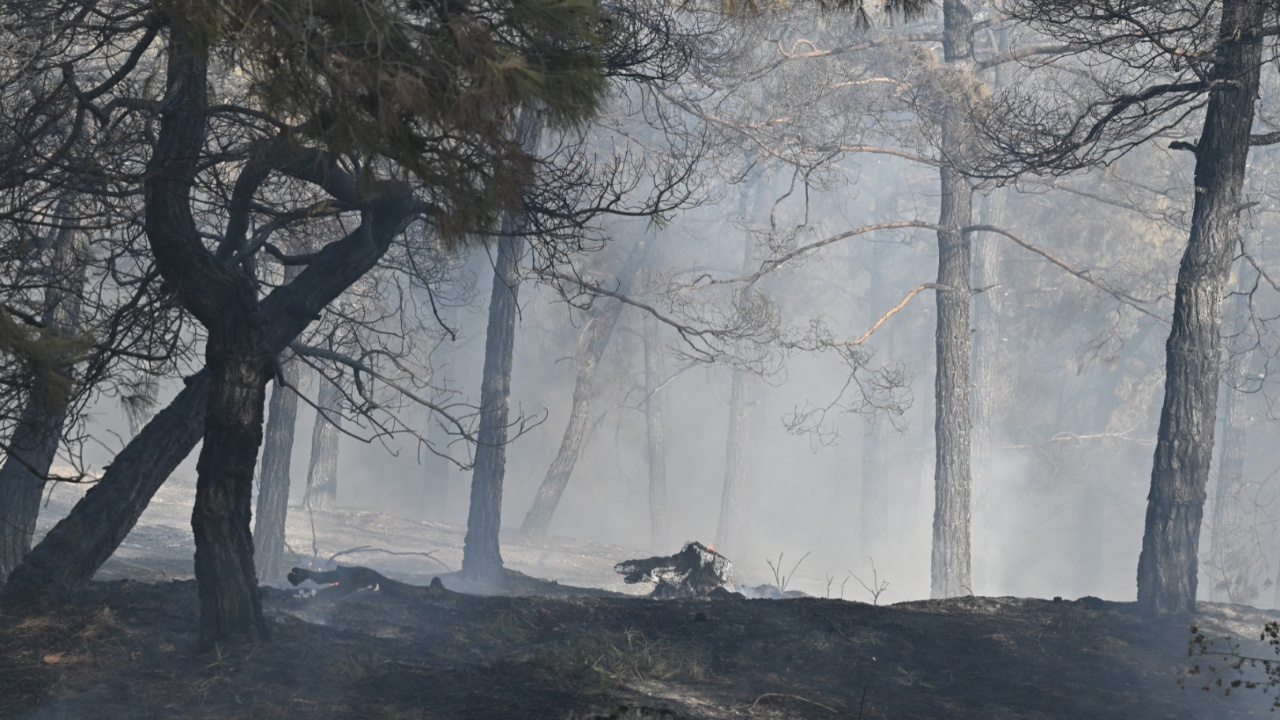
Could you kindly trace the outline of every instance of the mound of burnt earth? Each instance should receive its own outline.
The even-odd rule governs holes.
[[[480,597],[429,587],[388,590],[373,576],[351,577],[357,588],[346,595],[265,589],[264,598],[273,631],[273,642],[261,647],[223,646],[211,653],[195,654],[197,600],[193,583],[96,582],[76,603],[31,614],[0,613],[0,717],[9,718],[528,718],[1115,718],[1119,719],[1268,717],[1271,697],[1241,688],[1228,695],[1201,675],[1187,677],[1189,626],[1195,622],[1206,634],[1250,635],[1275,615],[1240,607],[1212,606],[1199,616],[1149,623],[1116,603],[970,598],[879,607],[833,600],[655,600],[627,597]]]

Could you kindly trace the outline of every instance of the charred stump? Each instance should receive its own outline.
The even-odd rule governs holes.
[[[696,542],[688,542],[679,553],[669,556],[657,556],[645,559],[623,561],[614,566],[615,572],[625,575],[624,582],[631,584],[642,582],[652,582],[657,584],[649,597],[671,599],[711,596],[716,590],[726,591],[732,588],[732,563],[722,555]]]

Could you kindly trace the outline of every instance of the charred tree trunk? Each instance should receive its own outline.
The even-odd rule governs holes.
[[[88,582],[129,533],[157,490],[204,436],[210,372],[204,370],[186,380],[186,387],[132,439],[106,469],[101,479],[44,538],[10,576],[2,594],[8,602],[38,602],[45,597],[68,599]],[[329,303],[374,266],[422,206],[403,184],[384,181],[371,189],[373,195],[360,205],[363,222],[347,236],[322,248],[293,282],[275,290],[261,302],[266,350],[272,355],[281,353]],[[352,202],[356,199],[327,181],[342,182],[354,188],[356,181],[335,164],[319,157],[323,177],[301,172],[296,176],[313,182],[326,181],[323,186]],[[309,153],[306,168],[318,161]]]
[[[210,649],[216,642],[237,637],[260,643],[268,638],[253,562],[253,547],[249,527],[253,472],[261,439],[265,387],[270,377],[272,355],[265,352],[264,326],[251,279],[218,261],[204,246],[191,211],[192,189],[206,132],[207,52],[202,43],[193,39],[182,19],[171,23],[167,83],[157,143],[147,172],[145,230],[159,269],[184,304],[208,330],[205,353],[210,378],[204,441],[197,465],[198,478],[192,524],[196,548],[195,569],[201,608],[199,646]]]
[[[253,537],[258,580],[270,583],[284,576],[284,568],[282,563],[291,480],[290,467],[296,426],[298,398],[296,392],[301,374],[299,361],[294,358],[291,351],[287,351],[279,357],[280,382],[274,384],[271,394],[259,475],[259,490]]]
[[[503,218],[497,253],[489,313],[481,389],[481,413],[462,568],[464,576],[487,581],[499,581],[503,567],[500,549],[501,510],[510,399],[510,386],[521,271],[520,266],[525,246],[524,232],[526,224],[524,218],[507,213]],[[517,122],[517,139],[522,149],[530,155],[534,154],[541,129],[541,119],[537,110],[525,107]]]
[[[319,379],[319,390],[317,400],[317,412],[311,440],[311,450],[306,489],[302,506],[313,509],[330,511],[336,508],[338,478],[337,473],[342,416],[341,405],[344,395],[342,386],[334,383],[321,375]]]
[[[595,379],[605,350],[625,306],[621,301],[615,301],[592,318],[583,330],[577,355],[578,369],[570,416],[558,453],[549,468],[522,525],[521,532],[536,537],[544,537],[581,452],[591,411],[592,400],[596,392]],[[627,291],[647,252],[648,241],[642,239],[634,249],[616,278],[622,293]]]
[[[1189,241],[1181,263],[1176,290],[1173,325],[1166,347],[1166,383],[1137,577],[1139,607],[1149,616],[1195,611],[1197,587],[1197,552],[1213,445],[1219,384],[1221,301],[1239,239],[1239,216],[1256,98],[1259,90],[1264,2],[1260,0],[1224,0],[1213,77],[1202,133],[1196,150],[1195,199]]]
[[[937,312],[936,341],[937,365],[935,384],[935,506],[931,563],[931,596],[939,599],[971,593],[970,507],[971,485],[970,452],[970,365],[972,346],[970,319],[971,294],[970,242],[963,228],[972,223],[972,188],[957,166],[965,151],[965,126],[957,108],[943,116],[941,146],[946,161],[941,168],[941,207],[938,236],[939,264],[936,297]],[[973,63],[972,15],[959,0],[944,1],[944,58],[960,73]]]
[[[655,549],[663,545],[666,537],[666,464],[665,441],[665,394],[662,387],[667,380],[662,343],[658,331],[657,320],[647,314],[643,321],[645,400],[647,455],[649,482],[649,506],[651,530],[651,546]]]
[[[60,442],[67,413],[65,399],[58,390],[36,373],[21,417],[8,441],[8,455],[0,469],[0,583],[19,565],[31,548],[43,486]],[[78,331],[80,319],[79,286],[84,282],[88,237],[76,229],[61,229],[55,235],[51,258],[45,274],[46,285],[42,320],[47,327],[59,333],[72,334]],[[63,367],[63,374],[69,374],[71,367]]]

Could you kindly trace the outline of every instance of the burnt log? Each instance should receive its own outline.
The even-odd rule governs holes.
[[[340,566],[332,571],[317,571],[295,566],[286,578],[295,587],[306,581],[325,586],[316,594],[331,598],[344,596],[366,588],[389,597],[414,600],[428,598],[442,598],[460,594],[446,589],[438,577],[433,578],[429,586],[414,585],[391,579],[372,569],[361,566]]]
[[[657,583],[649,597],[667,599],[701,597],[711,596],[716,591],[732,590],[732,563],[722,555],[696,542],[688,542],[679,553],[669,556],[657,556],[645,559],[623,561],[614,566],[615,572],[625,575],[624,582],[631,584],[642,582]]]

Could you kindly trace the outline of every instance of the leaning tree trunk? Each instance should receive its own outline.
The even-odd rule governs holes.
[[[209,371],[203,370],[185,380],[186,387],[130,441],[105,470],[103,476],[27,556],[6,582],[2,595],[7,602],[39,603],[46,598],[67,599],[83,587],[126,538],[158,489],[205,435],[204,415],[209,395]],[[361,224],[349,234],[318,251],[295,281],[272,291],[261,303],[266,352],[280,354],[332,300],[375,266],[421,207],[408,188],[399,183],[380,183],[367,189],[372,193],[360,206],[362,215]],[[298,174],[299,179],[314,182],[336,177],[354,187],[356,180],[331,162],[320,166],[323,175]],[[293,168],[311,168],[314,160],[307,160]]]
[[[650,315],[646,315],[643,321],[645,400],[647,463],[649,479],[649,504],[651,531],[651,546],[654,550],[664,545],[666,537],[666,474],[665,431],[665,399],[664,386],[667,381],[663,348],[658,331],[657,320]]]
[[[284,577],[286,569],[282,565],[290,488],[290,466],[296,426],[298,400],[297,389],[301,375],[299,362],[289,350],[278,358],[280,376],[272,388],[259,473],[259,490],[253,537],[257,575],[260,580],[270,583]],[[287,272],[286,280],[292,280]]]
[[[8,441],[7,456],[0,470],[0,583],[19,565],[31,548],[43,487],[60,442],[67,413],[65,398],[61,397],[61,391],[36,373],[20,419]],[[63,334],[74,334],[79,328],[81,304],[79,290],[84,281],[88,248],[86,234],[76,229],[62,229],[56,233],[50,261],[45,274],[45,294],[42,320],[47,328]],[[63,374],[69,374],[71,367],[62,367]]]
[[[580,456],[593,399],[596,393],[595,381],[600,361],[621,311],[623,303],[615,302],[612,306],[590,320],[583,331],[577,358],[578,369],[570,415],[558,452],[551,464],[535,496],[534,501],[521,526],[521,532],[534,537],[544,537],[547,533],[551,520]]]
[[[972,223],[972,188],[957,166],[964,154],[966,129],[958,108],[953,108],[942,119],[941,149],[946,160],[941,168],[941,206],[938,235],[938,272],[936,344],[937,367],[935,382],[935,504],[931,564],[931,597],[944,598],[971,593],[970,510],[971,481],[970,458],[970,364],[972,348],[970,321],[970,243],[963,228]],[[955,72],[965,72],[972,63],[972,16],[959,0],[944,1],[944,53]]]
[[[621,301],[615,301],[592,318],[583,330],[577,355],[578,369],[570,416],[559,450],[548,470],[521,527],[521,532],[534,537],[544,537],[581,452],[591,411],[592,400],[596,392],[595,381],[600,361],[625,306]],[[643,238],[633,250],[616,278],[621,293],[627,291],[647,252],[648,242]]]
[[[1190,236],[1181,264],[1176,288],[1173,324],[1166,348],[1166,382],[1137,576],[1139,608],[1149,616],[1195,611],[1197,587],[1197,552],[1213,446],[1219,385],[1221,302],[1239,239],[1239,215],[1261,65],[1263,0],[1224,0],[1212,76],[1214,80],[1196,153],[1195,197]]]
[[[317,412],[312,436],[310,460],[303,506],[311,509],[332,511],[336,508],[338,478],[337,473],[342,416],[341,405],[344,394],[342,386],[331,381],[322,375],[319,379],[319,390],[317,400]]]

